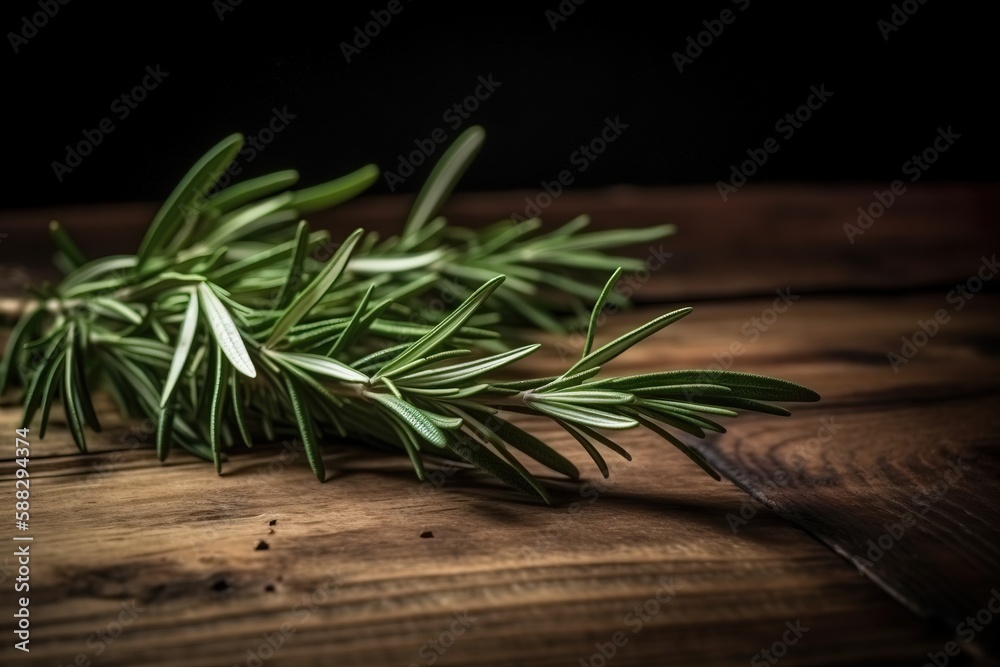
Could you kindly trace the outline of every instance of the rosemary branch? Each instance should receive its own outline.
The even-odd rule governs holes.
[[[1,311],[20,311],[0,366],[0,393],[12,377],[22,383],[25,428],[38,416],[43,437],[54,400],[60,398],[74,442],[86,452],[86,428],[101,430],[89,388],[105,388],[125,416],[141,415],[157,422],[157,455],[164,461],[174,444],[214,463],[220,473],[229,448],[289,434],[300,436],[313,471],[322,482],[327,476],[319,441],[332,435],[405,451],[421,480],[426,455],[466,461],[519,490],[550,500],[544,484],[524,467],[520,455],[573,479],[581,473],[561,453],[504,417],[500,410],[548,418],[572,435],[607,477],[604,449],[631,458],[609,433],[641,427],[653,430],[717,479],[719,474],[673,431],[701,438],[709,431],[725,431],[715,418],[737,416],[739,409],[787,416],[787,410],[769,402],[818,401],[816,393],[795,383],[756,375],[724,371],[674,370],[622,377],[604,376],[603,367],[629,348],[691,313],[688,307],[669,312],[595,350],[596,326],[607,305],[627,303],[614,289],[623,269],[640,269],[638,260],[607,255],[609,249],[662,238],[672,226],[587,233],[584,215],[552,231],[540,232],[540,220],[503,220],[483,231],[453,227],[436,214],[484,140],[477,126],[463,133],[438,162],[398,236],[382,239],[358,229],[334,246],[326,231],[312,231],[301,216],[345,201],[369,187],[379,172],[371,165],[330,183],[288,192],[299,176],[290,170],[250,180],[213,193],[213,186],[243,145],[240,134],[225,138],[194,165],[156,215],[135,255],[87,259],[58,222],[49,227],[65,277],[59,285],[41,288],[25,310],[18,301],[0,300]],[[517,324],[564,332],[555,306],[590,315],[582,356],[559,376],[512,381],[501,379],[504,369],[536,352],[538,345],[512,346],[524,332]],[[593,278],[611,273],[601,288]]]

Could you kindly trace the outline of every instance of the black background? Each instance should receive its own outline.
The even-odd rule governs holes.
[[[296,116],[259,155],[244,165],[247,177],[291,167],[302,171],[303,185],[323,181],[374,161],[385,170],[439,126],[452,138],[473,122],[486,127],[487,144],[461,186],[464,190],[536,188],[570,166],[570,154],[599,134],[605,118],[618,116],[629,128],[583,173],[575,172],[574,188],[626,183],[650,186],[717,182],[769,137],[778,137],[780,147],[750,182],[886,182],[902,177],[902,163],[931,144],[939,127],[950,127],[962,137],[924,176],[927,181],[993,181],[1000,174],[995,157],[995,31],[991,8],[927,0],[886,41],[877,21],[891,18],[893,2],[873,2],[846,8],[837,3],[774,4],[751,0],[745,11],[729,0],[663,6],[655,13],[646,5],[588,0],[552,30],[546,10],[558,10],[559,0],[528,5],[481,3],[445,6],[402,0],[403,10],[348,63],[340,46],[389,2],[331,3],[329,11],[294,2],[268,3],[246,0],[219,15],[224,2],[101,4],[70,1],[14,54],[10,33],[22,32],[22,18],[39,12],[38,0],[6,2],[2,19],[7,118],[5,143],[8,179],[0,206],[13,207],[88,202],[162,199],[202,152],[232,131],[256,134],[280,108]],[[59,183],[51,165],[107,116],[116,128]],[[823,84],[834,96],[787,141],[775,132],[774,122],[806,101],[810,87]],[[490,75],[502,85],[455,131],[441,118],[444,111],[473,92],[479,75]],[[671,57],[729,7],[737,16],[681,74]],[[111,109],[114,99],[141,82],[147,66],[158,66],[170,75],[123,121]],[[431,169],[428,161],[396,191],[413,192]],[[390,192],[382,178],[372,193]]]

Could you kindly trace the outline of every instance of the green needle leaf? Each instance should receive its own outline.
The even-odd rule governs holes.
[[[437,249],[420,254],[391,257],[359,257],[352,260],[349,265],[351,272],[369,275],[380,275],[388,273],[399,273],[428,267],[444,257],[445,249]]]
[[[725,428],[715,422],[702,417],[693,411],[673,406],[668,403],[652,400],[642,400],[640,404],[644,408],[655,413],[665,420],[670,420],[674,423],[682,422],[698,429],[722,433],[726,432]],[[701,433],[696,432],[697,436],[702,437]]]
[[[137,252],[138,263],[140,267],[153,256],[180,228],[188,209],[200,209],[205,197],[211,188],[237,155],[243,144],[243,135],[234,134],[227,137],[211,149],[192,167],[165,202],[153,220]]]
[[[302,216],[315,211],[326,209],[356,196],[368,188],[378,179],[379,171],[377,165],[369,164],[341,178],[294,192],[292,199],[286,206],[295,210]]]
[[[755,374],[721,370],[680,370],[647,374],[604,380],[599,383],[602,387],[619,390],[635,390],[646,387],[659,387],[690,384],[707,384],[723,386],[730,389],[728,396],[760,400],[775,400],[795,402],[808,402],[820,400],[819,394],[801,385],[788,381]],[[700,396],[696,391],[691,393]]]
[[[601,370],[601,366],[596,366],[585,371],[559,377],[534,390],[534,394],[553,392],[569,387],[580,385],[586,380],[598,374]]]
[[[41,412],[39,438],[44,438],[46,431],[51,407],[54,401],[54,395],[58,386],[58,382],[57,378],[60,372],[65,356],[65,351],[60,351],[54,362],[45,371],[44,382],[42,386],[41,403]]]
[[[28,428],[43,397],[44,385],[44,380],[47,373],[52,372],[52,367],[64,359],[67,348],[59,348],[68,332],[68,328],[61,328],[52,338],[46,349],[40,367],[36,369],[30,379],[27,392],[24,399],[24,412],[22,426]]]
[[[586,389],[570,390],[542,393],[531,393],[532,400],[538,401],[571,404],[594,404],[615,405],[633,403],[636,399],[632,394],[628,393],[596,389],[590,390]]]
[[[49,222],[49,231],[54,243],[58,249],[66,258],[70,263],[74,270],[87,263],[86,258],[66,231],[55,219]]]
[[[211,198],[208,202],[208,207],[216,209],[223,213],[228,212],[250,202],[284,190],[294,185],[299,179],[299,173],[294,170],[286,170],[247,180],[226,188]]]
[[[330,289],[343,272],[349,260],[351,253],[363,234],[363,229],[357,229],[350,235],[311,283],[304,289],[286,309],[272,329],[264,347],[271,348],[284,337],[286,333],[302,319]]]
[[[77,386],[74,380],[74,374],[77,368],[75,356],[76,352],[76,346],[74,341],[76,333],[73,325],[70,325],[65,348],[65,355],[63,393],[63,404],[67,422],[74,440],[81,452],[85,453],[87,449],[80,404],[77,394]]]
[[[253,440],[250,434],[250,429],[246,419],[244,406],[240,392],[238,375],[230,379],[231,397],[233,408],[234,418],[244,444],[249,448],[253,448]]]
[[[141,325],[143,321],[142,316],[131,307],[120,301],[111,298],[97,297],[88,302],[88,308],[106,317],[111,317],[137,325]]]
[[[493,444],[514,465],[509,453],[505,453],[505,443],[523,452],[543,465],[572,479],[577,479],[581,473],[571,461],[531,434],[496,416],[488,415],[486,424],[473,417],[467,412],[449,404],[450,409],[468,423],[480,436]],[[527,481],[533,486],[537,483],[533,478]]]
[[[526,482],[522,474],[482,444],[466,437],[461,441],[453,437],[449,442],[448,447],[460,457],[476,466],[509,486],[531,495],[539,495],[536,487]],[[546,496],[538,496],[545,500]]]
[[[216,352],[215,357],[214,381],[213,385],[209,419],[210,433],[209,438],[217,473],[221,475],[222,467],[221,439],[222,421],[225,410],[226,386],[228,379],[228,367],[222,353]]]
[[[587,438],[582,432],[577,429],[575,425],[559,419],[555,419],[556,423],[560,426],[576,440],[585,449],[599,469],[604,478],[609,478],[609,469],[606,462],[600,453]]]
[[[539,348],[541,344],[533,344],[478,360],[471,361],[453,365],[421,371],[406,375],[399,379],[409,385],[414,384],[421,386],[431,387],[456,382],[460,380],[468,380],[509,365],[533,353]],[[382,373],[384,378],[392,373]]]
[[[782,407],[750,399],[728,396],[702,396],[698,398],[701,403],[752,411],[779,416],[790,416],[791,412]]]
[[[305,353],[275,352],[270,352],[269,355],[274,356],[319,375],[346,382],[361,383],[366,383],[370,380],[367,376],[336,360],[318,355]]]
[[[665,314],[607,344],[599,349],[586,355],[565,373],[569,374],[603,365],[647,337],[673,323],[689,314],[694,308],[686,307]]]
[[[34,307],[22,316],[15,325],[8,339],[3,358],[0,362],[0,395],[5,391],[11,372],[21,355],[23,347],[30,339],[38,329],[47,312],[44,308]]]
[[[212,231],[201,240],[201,244],[206,247],[213,248],[230,243],[250,235],[262,227],[271,215],[287,207],[292,198],[291,193],[285,193],[257,203],[253,203],[224,216],[218,220]],[[286,214],[278,219],[283,219]]]
[[[582,434],[588,438],[599,442],[621,456],[625,459],[631,461],[632,457],[627,451],[605,435],[596,430],[584,425],[577,424],[573,426]]]
[[[212,282],[216,284],[224,284],[245,277],[254,272],[262,273],[291,256],[295,249],[295,240],[278,244],[263,251],[255,253],[249,256],[229,264],[211,273]],[[309,235],[309,248],[329,240],[329,234],[325,231],[318,231]]]
[[[517,458],[510,452],[502,441],[495,441],[494,446],[499,453],[522,478],[528,484],[533,488],[537,495],[543,499],[547,504],[551,504],[551,498],[547,491],[541,482],[531,474]]]
[[[296,230],[293,253],[287,280],[283,286],[279,295],[276,309],[281,310],[287,307],[299,289],[302,278],[303,263],[305,258],[309,235],[308,223],[303,220],[299,224]]]
[[[173,359],[164,386],[159,405],[162,411],[172,398],[178,380],[186,364],[194,338],[198,318],[199,306],[198,293],[192,290],[187,306],[175,349]]]
[[[238,371],[251,378],[256,377],[256,370],[242,339],[240,332],[228,311],[212,289],[207,283],[198,283],[198,292],[200,296],[202,309],[208,321],[216,341],[224,354]]]
[[[730,417],[734,417],[739,416],[737,412],[719,407],[693,403],[655,399],[641,401],[645,405],[653,405],[660,408],[668,410],[675,410],[682,414],[692,415],[697,412]]]
[[[472,161],[480,149],[485,137],[485,131],[479,126],[472,126],[461,134],[440,158],[417,196],[401,236],[404,240],[413,236],[436,214]]]
[[[300,435],[302,439],[308,461],[315,475],[320,482],[326,482],[325,466],[319,446],[315,438],[313,421],[308,409],[293,380],[290,376],[285,376],[285,385],[291,404]]]
[[[158,460],[162,462],[167,459],[173,440],[173,434],[174,414],[173,407],[160,407],[159,416],[157,422],[156,443]]]
[[[657,424],[637,414],[636,418],[642,426],[652,431],[675,446],[712,477],[718,481],[721,481],[721,476],[699,453],[688,446],[680,440]]]
[[[80,335],[71,337],[72,343],[75,347],[74,356],[76,367],[72,373],[75,391],[84,421],[93,430],[99,433],[102,429],[93,405],[86,374],[86,359]]]
[[[474,314],[476,310],[496,289],[504,281],[504,276],[497,276],[479,288],[450,315],[425,335],[410,346],[401,354],[386,364],[372,377],[372,382],[411,362],[424,356],[443,343],[460,328]]]
[[[496,419],[488,424],[490,432],[545,466],[570,478],[577,479],[580,473],[576,466],[557,451],[534,436],[511,423],[504,420]]]
[[[614,271],[594,305],[588,327],[584,348],[582,353],[582,357],[586,357],[591,351],[600,316],[622,272],[622,268],[620,267]]]
[[[327,356],[332,358],[347,347],[361,331],[363,324],[363,319],[374,289],[374,285],[370,285],[359,302],[348,324],[339,335],[327,354]],[[386,302],[375,307],[379,312],[390,304]],[[368,319],[368,324],[374,321],[375,317]]]
[[[529,400],[526,395],[526,404],[550,416],[572,423],[579,423],[597,428],[618,429],[629,429],[638,426],[636,420],[600,410],[569,404],[548,402],[541,400]]]
[[[423,463],[419,451],[419,445],[412,430],[408,427],[406,422],[399,418],[394,412],[389,415],[389,424],[407,453],[419,481],[425,481],[425,472]]]
[[[410,404],[392,395],[366,391],[365,396],[375,401],[402,419],[416,432],[424,439],[438,447],[447,447],[448,440],[442,430],[421,411]]]

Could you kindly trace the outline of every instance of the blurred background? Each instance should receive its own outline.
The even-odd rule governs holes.
[[[445,144],[473,123],[486,127],[486,148],[459,188],[467,190],[523,189],[535,192],[567,170],[569,188],[592,188],[624,183],[646,186],[731,183],[795,182],[884,183],[916,176],[923,182],[994,181],[1000,174],[994,155],[996,131],[989,80],[996,57],[992,17],[961,3],[879,2],[850,6],[802,3],[780,6],[748,0],[664,5],[655,14],[639,3],[562,2],[479,4],[467,11],[405,0],[338,3],[328,10],[297,2],[270,3],[218,0],[194,3],[92,4],[51,0],[5,2],[1,19],[7,42],[3,63],[9,124],[4,136],[9,179],[0,197],[0,208],[163,199],[190,164],[223,136],[239,130],[251,140],[240,159],[240,178],[297,167],[305,184],[320,182],[374,161],[384,172],[372,195],[416,191]],[[950,128],[959,138],[927,168],[908,163]]]

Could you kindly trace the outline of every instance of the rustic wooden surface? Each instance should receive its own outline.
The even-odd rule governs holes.
[[[995,192],[981,185],[913,190],[852,245],[841,228],[870,200],[872,187],[840,188],[747,189],[723,206],[713,188],[564,195],[545,213],[555,222],[589,210],[598,226],[675,221],[683,230],[663,246],[675,255],[638,290],[639,301],[660,303],[610,321],[599,335],[606,339],[676,303],[702,300],[693,315],[622,358],[618,371],[722,366],[777,375],[815,387],[825,400],[795,408],[792,418],[744,416],[700,448],[734,481],[715,482],[655,436],[628,436],[633,462],[618,461],[604,481],[574,444],[542,422],[536,427],[589,473],[589,486],[563,485],[554,508],[537,505],[467,472],[448,473],[439,489],[416,483],[404,458],[387,458],[331,443],[326,464],[338,474],[325,485],[316,483],[300,452],[276,448],[235,456],[220,479],[209,465],[178,455],[161,467],[148,449],[148,429],[107,416],[104,435],[93,438],[91,454],[79,455],[58,420],[45,440],[33,443],[31,614],[33,626],[30,661],[11,647],[13,557],[0,558],[5,639],[0,664],[213,665],[598,665],[620,631],[610,666],[772,664],[757,653],[781,641],[790,624],[809,629],[791,646],[774,648],[783,665],[922,664],[956,638],[956,624],[984,609],[999,581],[997,296],[983,289],[959,311],[945,300],[949,290],[972,275],[997,246]],[[36,224],[52,212],[0,212],[0,252],[8,285],[17,272],[41,273]],[[148,217],[149,206],[131,205],[58,211],[66,226],[97,230],[83,241],[126,245]],[[390,224],[405,208],[405,201],[373,198],[326,218],[336,228]],[[492,193],[458,198],[450,215],[475,221],[523,209],[523,193]],[[941,307],[951,320],[896,373],[886,357]],[[1000,621],[981,628],[948,664],[994,664]],[[1,413],[3,496],[12,503],[14,394],[6,395]],[[799,297],[773,321],[768,312],[780,287]],[[562,363],[553,339],[536,367],[542,373]],[[881,537],[888,548],[867,554]],[[955,461],[962,476],[944,474]],[[272,655],[265,637],[282,645]]]

